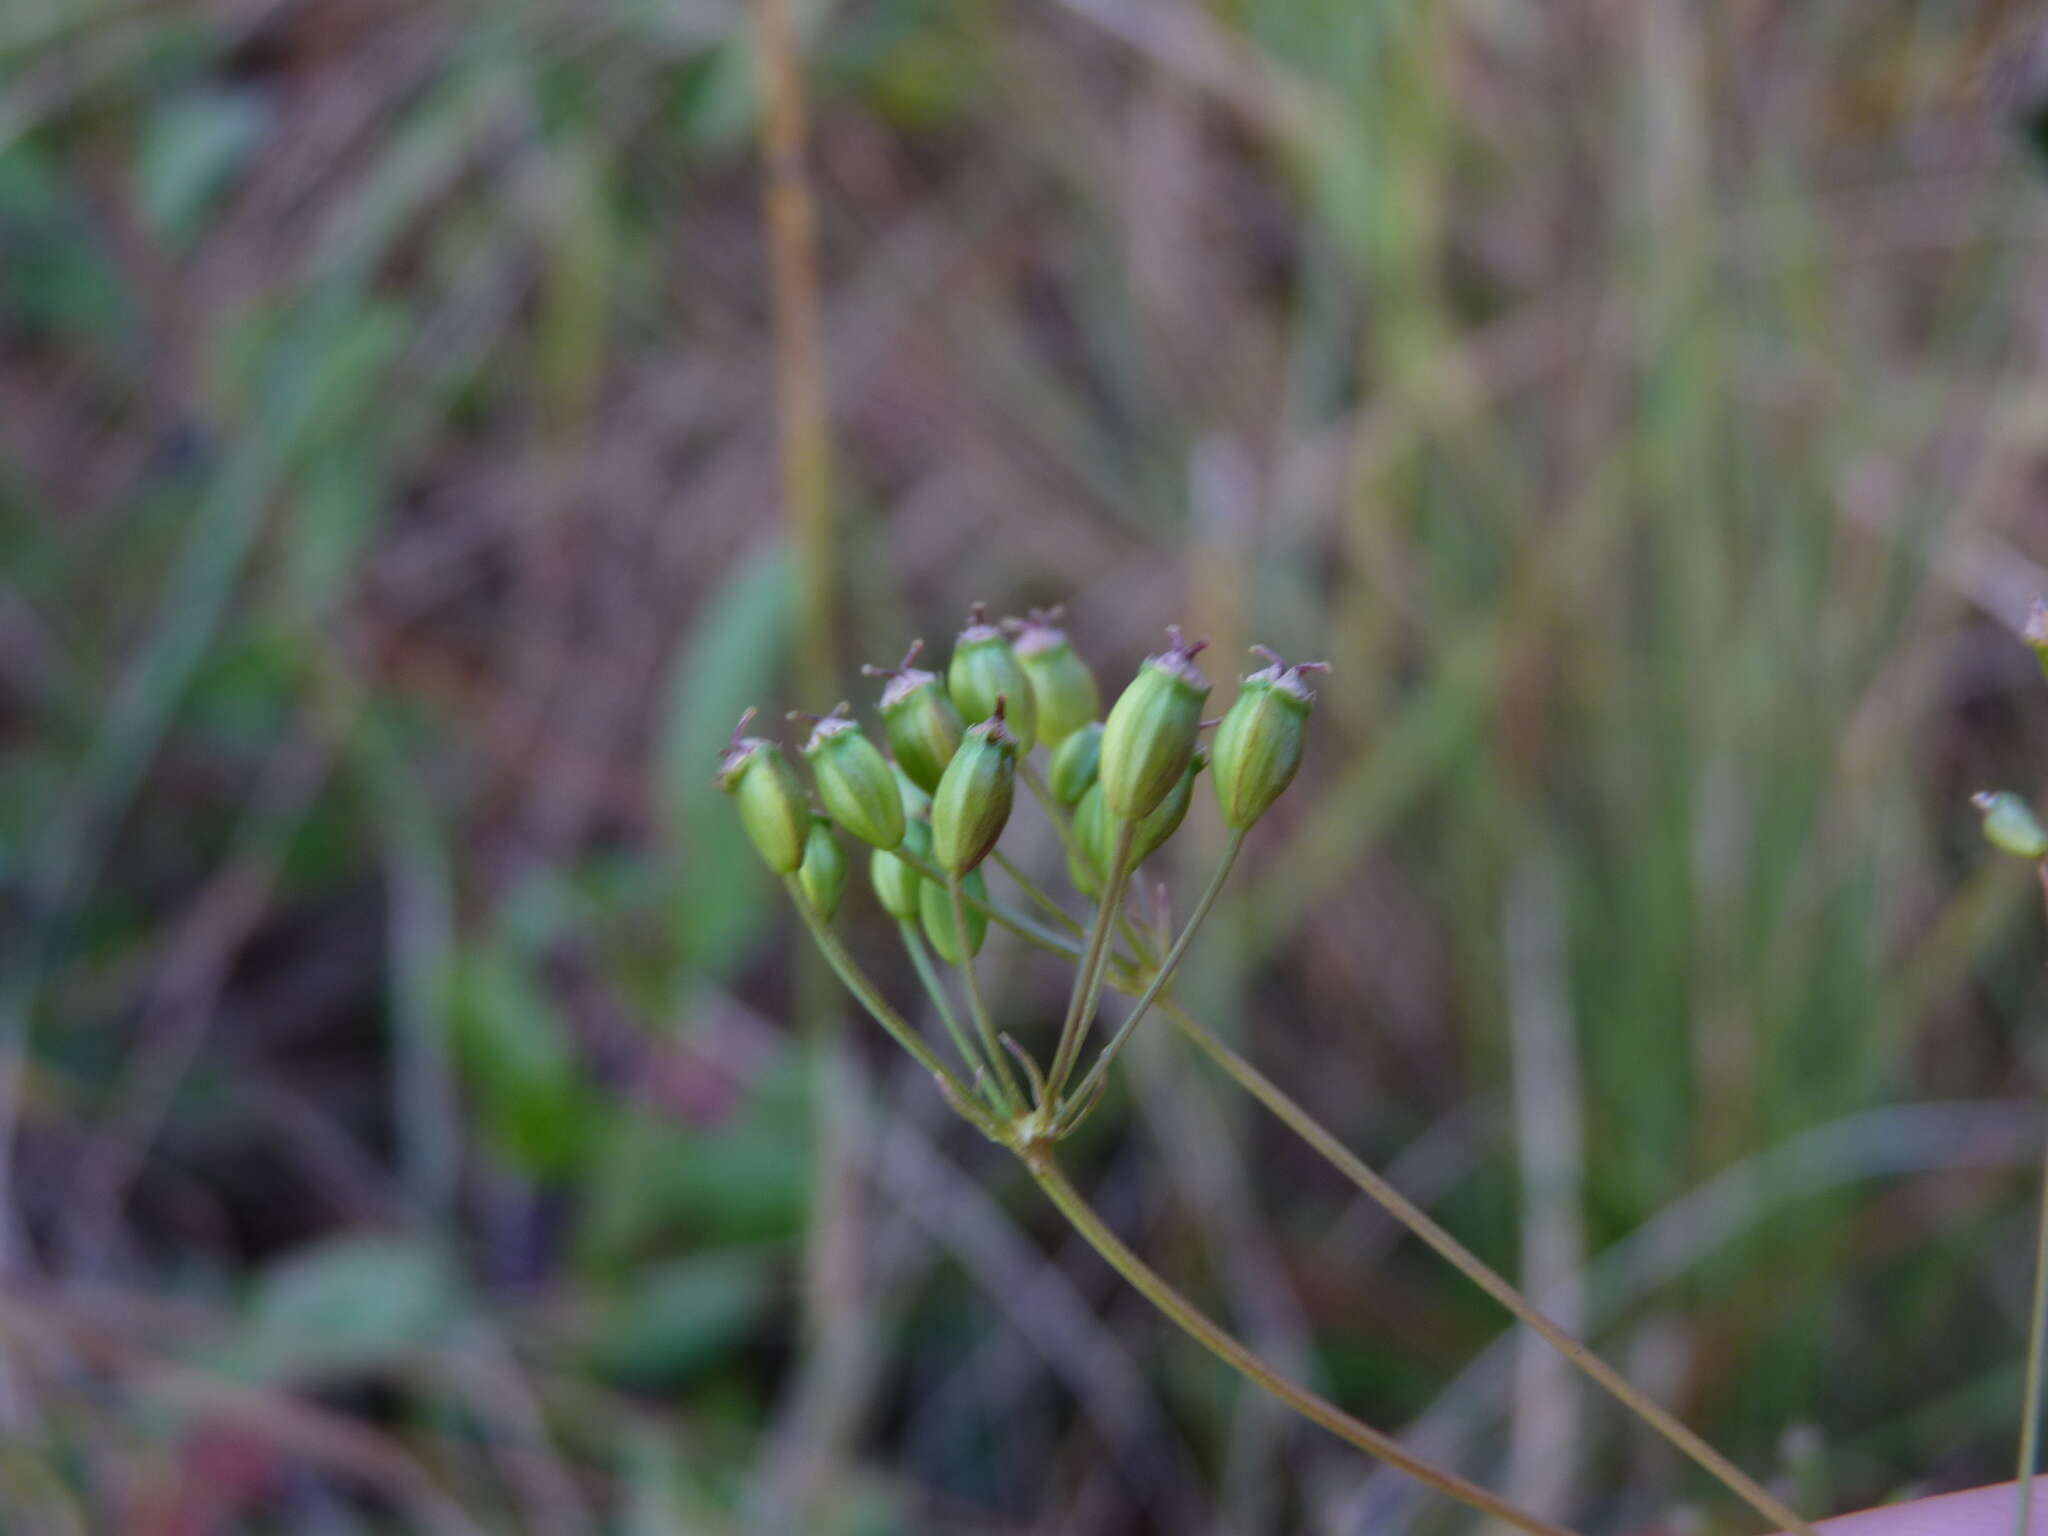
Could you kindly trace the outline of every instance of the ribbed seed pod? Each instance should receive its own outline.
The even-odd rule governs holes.
[[[1208,754],[1198,748],[1178,782],[1151,812],[1134,824],[1130,863],[1134,868],[1162,847],[1180,827],[1190,807],[1196,775],[1209,763]]]
[[[966,874],[982,861],[998,841],[1012,810],[1017,755],[1022,748],[1007,726],[1002,703],[989,719],[970,728],[943,776],[932,800],[933,860],[944,873]]]
[[[968,725],[994,717],[999,699],[1003,701],[1008,726],[1020,752],[1028,752],[1036,739],[1036,705],[1029,680],[1001,629],[986,620],[984,605],[974,605],[969,624],[957,636],[946,676],[950,696]]]
[[[1118,818],[1135,821],[1150,813],[1181,780],[1195,749],[1203,704],[1211,689],[1193,659],[1207,642],[1185,643],[1177,626],[1167,630],[1171,644],[1165,652],[1148,657],[1109,713],[1101,742],[1099,777],[1108,808]]]
[[[889,763],[846,713],[848,706],[842,703],[831,715],[818,718],[803,751],[810,764],[826,812],[852,835],[883,850],[895,847],[904,835],[905,818],[902,797]]]
[[[1307,663],[1291,667],[1264,646],[1253,648],[1269,665],[1243,678],[1238,696],[1218,726],[1212,752],[1214,786],[1223,819],[1235,829],[1246,829],[1267,811],[1294,778],[1301,761],[1306,724],[1315,698],[1303,675],[1328,669],[1326,663]]]
[[[942,773],[958,747],[966,727],[960,713],[937,674],[914,666],[923,641],[913,642],[899,667],[892,669],[863,666],[863,674],[888,678],[878,703],[885,733],[896,761],[913,783],[928,794],[935,790]]]
[[[1089,785],[1077,803],[1071,826],[1073,840],[1067,854],[1067,870],[1070,881],[1079,893],[1092,897],[1101,895],[1105,869],[1113,844],[1113,824],[1098,783]]]
[[[969,946],[967,955],[962,955],[957,942],[950,892],[927,878],[920,883],[919,896],[922,924],[928,941],[948,964],[959,965],[979,952],[985,939],[988,923],[987,914],[972,903],[975,899],[986,901],[986,883],[979,871],[972,871],[962,879],[963,893],[969,899],[964,903],[966,932]]]
[[[843,896],[848,876],[847,860],[832,833],[830,819],[814,814],[807,838],[803,860],[798,875],[807,899],[820,916],[828,921],[835,915]],[[894,857],[877,851],[876,857]]]
[[[1132,838],[1128,858],[1129,867],[1133,869],[1164,845],[1182,824],[1190,806],[1195,778],[1208,761],[1207,754],[1198,749],[1177,783],[1152,811],[1132,824]],[[1117,821],[1102,808],[1097,794],[1097,814],[1086,817],[1076,814],[1075,827],[1078,842],[1087,850],[1093,868],[1105,876],[1114,857]]]
[[[741,821],[754,845],[769,867],[782,875],[798,871],[802,862],[812,814],[802,787],[780,747],[768,739],[742,735],[756,711],[750,707],[741,718],[716,772],[717,787],[736,796]]]
[[[872,852],[870,866],[871,881],[880,904],[896,920],[917,921],[920,910],[920,888],[932,883],[896,852],[878,850]],[[928,862],[931,855],[931,834],[927,823],[914,819],[907,822],[905,836],[900,849]]]
[[[2036,860],[2048,857],[2048,837],[2025,802],[2015,793],[2002,791],[1979,793],[1973,797],[1973,803],[1982,814],[1984,835],[1996,848],[2021,857]]]
[[[1067,735],[1054,753],[1048,772],[1048,786],[1057,804],[1072,808],[1097,780],[1103,727],[1099,722],[1091,721]]]
[[[1026,619],[1005,621],[1013,634],[1013,652],[1030,685],[1034,701],[1037,738],[1053,749],[1096,718],[1100,706],[1097,686],[1089,668],[1072,647],[1064,630],[1058,624],[1060,609],[1033,609]]]

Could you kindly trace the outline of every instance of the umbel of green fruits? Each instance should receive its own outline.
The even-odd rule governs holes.
[[[943,957],[959,964],[948,880],[962,881],[971,948],[978,948],[992,908],[980,871],[1009,828],[1021,779],[1062,833],[1070,880],[1081,897],[1101,899],[1120,845],[1126,848],[1125,873],[1160,852],[1191,813],[1197,777],[1207,769],[1223,825],[1240,834],[1269,811],[1299,770],[1315,696],[1307,680],[1323,663],[1287,664],[1265,647],[1220,722],[1202,718],[1212,688],[1195,661],[1205,645],[1169,627],[1166,648],[1146,658],[1103,717],[1095,676],[1051,609],[996,623],[976,604],[942,672],[918,667],[923,642],[913,642],[896,667],[861,669],[883,683],[877,703],[880,733],[866,731],[845,702],[824,716],[791,714],[812,724],[801,751],[812,780],[808,792],[781,744],[745,733],[756,712],[747,710],[720,760],[716,783],[733,796],[750,840],[770,870],[788,877],[812,913],[828,921],[841,906],[849,867],[836,831],[869,846],[873,894],[889,917],[924,928]],[[1213,724],[1217,734],[1206,749],[1200,733]]]

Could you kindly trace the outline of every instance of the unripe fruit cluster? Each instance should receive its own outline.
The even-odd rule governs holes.
[[[893,668],[862,668],[884,681],[878,704],[886,755],[841,705],[813,722],[803,750],[823,813],[818,815],[781,746],[743,733],[754,712],[748,711],[721,759],[717,783],[734,796],[748,836],[772,871],[795,878],[802,899],[823,919],[834,914],[846,881],[846,858],[833,834],[834,825],[871,847],[870,878],[882,908],[900,922],[921,924],[944,959],[963,961],[947,880],[962,882],[968,953],[979,949],[989,910],[980,870],[1008,826],[1020,774],[1071,827],[1067,842],[1069,876],[1084,894],[1097,897],[1167,842],[1189,813],[1196,777],[1207,767],[1223,822],[1240,834],[1266,813],[1296,775],[1314,697],[1306,679],[1323,664],[1288,665],[1268,650],[1253,648],[1265,665],[1243,678],[1239,695],[1219,722],[1201,718],[1211,690],[1195,659],[1204,647],[1169,628],[1167,649],[1148,657],[1102,719],[1094,675],[1060,626],[1057,608],[995,624],[976,606],[942,674],[917,667],[921,641]],[[1044,780],[1026,765],[1036,744],[1047,750]],[[1209,724],[1218,728],[1206,751],[1198,739]]]

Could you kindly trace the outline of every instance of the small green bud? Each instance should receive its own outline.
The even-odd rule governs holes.
[[[1186,643],[1177,627],[1167,629],[1171,645],[1165,652],[1148,657],[1109,713],[1101,742],[1099,773],[1108,810],[1121,819],[1135,821],[1150,813],[1181,779],[1195,750],[1202,709],[1211,687],[1192,660],[1207,642]]]
[[[1021,746],[1006,724],[1006,699],[998,697],[992,717],[970,728],[941,780],[933,799],[932,820],[934,860],[942,872],[963,874],[977,866],[995,846],[1009,818],[1013,803],[1016,762]]]
[[[2035,653],[2044,673],[2048,675],[2048,601],[2038,597],[2031,603],[2022,631],[2022,639]]]
[[[871,856],[870,871],[872,884],[881,905],[893,918],[904,921],[916,921],[920,911],[920,888],[932,883],[898,853],[876,849]],[[913,819],[906,823],[906,835],[900,847],[922,860],[929,861],[931,854],[931,833],[927,823]]]
[[[1062,740],[1052,758],[1048,774],[1048,785],[1056,803],[1072,808],[1097,780],[1103,726],[1098,722],[1091,721]]]
[[[1096,718],[1100,705],[1096,682],[1087,665],[1073,649],[1064,630],[1057,626],[1061,609],[1033,609],[1025,620],[1005,620],[1013,636],[1013,654],[1029,681],[1035,705],[1037,738],[1053,749]]]
[[[957,635],[947,674],[948,690],[965,721],[972,725],[995,715],[998,698],[1004,701],[1008,728],[1020,752],[1029,752],[1035,739],[1036,709],[1031,684],[1001,628],[986,622],[985,607],[977,603],[971,611],[969,624]]]
[[[842,702],[830,715],[814,718],[814,728],[802,751],[810,762],[820,797],[828,814],[853,835],[874,846],[888,850],[902,841],[905,819],[902,796],[887,760],[847,714],[848,706]]]
[[[1071,826],[1073,837],[1067,856],[1067,868],[1070,881],[1079,893],[1092,897],[1101,895],[1106,868],[1113,849],[1113,824],[1099,782],[1089,786],[1078,800]]]
[[[986,936],[988,921],[986,913],[968,900],[964,905],[968,953],[962,956],[957,941],[950,891],[935,882],[925,878],[919,888],[919,904],[922,923],[928,940],[946,962],[957,966],[980,951]],[[962,879],[963,895],[986,901],[986,883],[979,871],[972,871]]]
[[[2002,791],[1978,793],[1971,801],[1983,815],[1983,830],[1988,841],[2001,850],[2030,860],[2040,860],[2048,856],[2048,836],[2024,801],[2015,793]]]
[[[847,882],[848,868],[846,857],[832,834],[830,819],[814,814],[806,843],[799,879],[808,900],[821,917],[829,921],[837,911]],[[877,852],[877,857],[894,857]]]
[[[715,777],[718,788],[736,796],[741,820],[752,842],[771,869],[781,874],[794,873],[801,865],[812,814],[799,781],[780,748],[774,741],[741,734],[757,712],[750,707],[742,716],[722,757]]]
[[[896,760],[914,784],[927,793],[935,790],[943,770],[957,750],[965,728],[960,712],[935,673],[915,668],[914,663],[922,647],[922,640],[913,642],[899,667],[892,669],[863,666],[862,674],[888,678],[879,702],[884,731]]]
[[[1269,665],[1243,678],[1238,696],[1219,724],[1213,745],[1214,786],[1224,821],[1237,830],[1248,828],[1271,807],[1295,776],[1301,761],[1305,729],[1315,696],[1304,681],[1304,673],[1326,671],[1327,663],[1306,663],[1291,667],[1266,647],[1251,648]]]

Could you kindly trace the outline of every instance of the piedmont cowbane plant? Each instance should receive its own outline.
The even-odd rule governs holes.
[[[2040,1185],[2028,1345],[2023,1376],[2023,1401],[2018,1457],[2018,1495],[2014,1531],[2025,1536],[2030,1527],[2033,1486],[2039,1458],[2044,1368],[2048,1368],[2048,1148],[2044,1148]],[[2023,798],[2010,791],[1976,793],[1972,801],[1982,816],[1984,837],[1997,849],[2032,863],[2048,904],[2048,836]],[[2038,598],[2032,603],[2021,637],[2034,650],[2044,672],[2048,675],[2048,603]]]
[[[717,772],[758,852],[783,881],[817,948],[866,1011],[931,1075],[948,1104],[985,1137],[1012,1150],[1072,1226],[1162,1313],[1220,1358],[1314,1422],[1457,1499],[1524,1531],[1558,1534],[1562,1529],[1415,1455],[1392,1438],[1280,1374],[1171,1287],[1107,1227],[1061,1171],[1055,1151],[1103,1098],[1111,1068],[1143,1020],[1156,1010],[1326,1160],[1602,1386],[1780,1529],[1812,1533],[1797,1515],[1625,1381],[1351,1152],[1272,1082],[1171,998],[1170,985],[1216,901],[1250,831],[1286,792],[1302,762],[1322,662],[1290,664],[1264,646],[1220,720],[1202,718],[1212,688],[1196,660],[1206,646],[1169,627],[1167,648],[1147,658],[1102,719],[1095,677],[1061,628],[1056,608],[994,625],[977,604],[942,674],[917,667],[921,641],[895,667],[862,669],[883,681],[878,710],[888,757],[861,730],[846,704],[815,717],[804,751],[824,814],[815,812],[787,756],[775,742],[744,734],[755,712],[743,716]],[[895,927],[953,1056],[947,1061],[886,998],[831,928],[847,875],[835,827],[870,847],[870,884]],[[1046,1063],[998,1026],[975,964],[991,922],[1075,965],[1067,1007]],[[1172,839],[1189,814],[1205,771],[1226,833],[1218,863],[1177,935],[1129,917],[1124,900],[1134,872]],[[1000,851],[1020,784],[1040,802],[1062,844],[1072,885],[1087,907],[1078,917]],[[1112,989],[1134,999],[1082,1072],[1087,1044]],[[991,899],[983,871],[994,862],[1044,918]],[[966,1023],[946,985],[945,968],[958,973]]]

